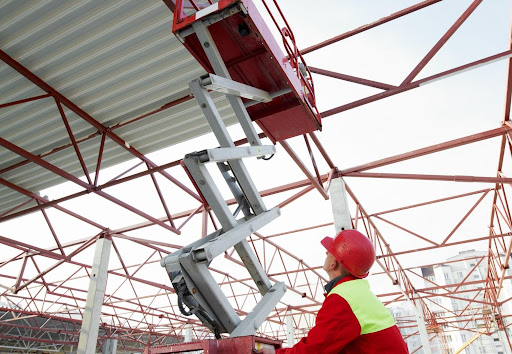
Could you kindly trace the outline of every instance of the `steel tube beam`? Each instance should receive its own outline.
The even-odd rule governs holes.
[[[374,178],[397,179],[422,180],[437,181],[462,182],[496,183],[503,183],[512,184],[512,178],[502,177],[490,177],[474,176],[452,175],[438,175],[416,174],[392,173],[383,173],[361,172],[350,172],[352,173],[345,174],[339,173],[339,175],[346,177],[355,177]]]
[[[15,145],[0,137],[0,145],[22,156],[48,170],[84,188],[86,191],[95,193],[112,202],[132,212],[153,222],[166,229],[175,233],[180,234],[180,231],[173,227],[143,212],[120,200],[100,190],[97,190],[94,186],[83,181],[71,174],[51,164],[39,157]]]
[[[512,127],[504,124],[502,127],[486,131],[460,138],[423,148],[390,157],[375,161],[351,168],[341,170],[337,173],[342,176],[354,172],[362,172],[371,169],[388,165],[395,163],[400,162],[438,152],[469,144],[488,139],[504,135],[511,131]]]
[[[406,85],[411,82],[430,61],[448,40],[469,17],[473,12],[481,3],[484,0],[475,0],[443,36],[434,46],[429,52],[411,72],[404,80],[400,86]]]
[[[19,100],[2,104],[0,104],[0,108],[2,108],[20,104],[37,100],[50,97],[52,96],[49,94],[44,94],[46,95],[41,95],[29,98]]]
[[[392,85],[365,79],[349,75],[338,73],[331,71],[314,67],[309,67],[310,71],[313,73],[319,74],[325,76],[342,80],[359,84],[379,89],[384,90],[396,89],[398,87]]]
[[[428,0],[399,11],[392,14],[377,21],[367,24],[345,33],[327,40],[315,45],[300,50],[300,54],[304,55],[350,37],[368,30],[401,17],[434,4],[442,0]]]
[[[329,198],[323,187],[320,184],[310,172],[304,164],[286,141],[281,141],[280,143],[281,145],[290,156],[297,165],[303,172],[309,180],[313,186],[317,189],[325,200]]]
[[[507,51],[496,54],[458,67],[403,85],[396,88],[387,90],[383,92],[331,109],[320,113],[321,117],[323,118],[373,102],[398,94],[405,92],[450,76],[474,69],[481,66],[489,64],[512,57],[512,50],[507,50]]]
[[[106,135],[121,147],[125,149],[133,155],[152,166],[157,166],[152,161],[118,136],[112,132],[112,130],[104,126],[72,102],[15,60],[2,50],[0,50],[0,59],[15,70],[60,102],[78,116],[83,119],[95,128],[101,133]],[[198,195],[175,179],[162,171],[161,174],[193,197],[199,199]]]

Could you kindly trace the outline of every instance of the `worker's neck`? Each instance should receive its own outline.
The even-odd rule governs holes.
[[[325,292],[326,293],[328,294],[337,284],[337,283],[348,274],[344,273],[336,273],[337,275],[330,276],[330,281],[324,286]]]
[[[331,281],[336,278],[338,277],[347,275],[347,273],[339,271],[328,272],[329,280]]]

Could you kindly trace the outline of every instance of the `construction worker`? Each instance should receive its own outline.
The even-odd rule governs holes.
[[[375,250],[370,240],[358,231],[354,230],[343,230],[335,238],[327,237],[320,242],[327,250],[327,256],[324,263],[323,268],[328,274],[330,280],[325,287],[326,298],[316,317],[316,325],[309,331],[308,335],[291,348],[278,349],[275,353],[391,353],[395,354],[408,353],[408,349],[390,313],[381,302],[370,290],[368,281],[364,280],[375,260]]]

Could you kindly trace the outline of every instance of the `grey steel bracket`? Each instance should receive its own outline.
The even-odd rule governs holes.
[[[196,19],[200,19],[209,25],[213,24],[231,16],[239,12],[243,13],[244,17],[248,12],[244,5],[241,3],[237,3],[227,7],[223,10],[217,13],[210,13],[218,9],[214,7],[219,5],[216,2],[208,7],[201,10],[204,14],[209,12],[209,14],[201,16],[201,12],[199,12],[199,18],[196,12]],[[184,43],[184,38],[194,33],[194,29],[191,27],[186,27],[175,34],[181,42]]]
[[[236,81],[212,74],[206,74],[200,78],[202,84],[204,88],[214,91],[237,96],[261,102],[270,102],[272,99],[269,93],[263,90],[244,84],[240,83]]]
[[[211,162],[224,162],[232,160],[236,160],[245,158],[250,157],[260,157],[275,154],[276,150],[275,145],[264,145],[260,146],[237,147],[233,148],[222,148],[208,149],[198,152],[200,162],[204,163]]]
[[[205,243],[218,236],[222,233],[222,228],[212,233],[207,236],[200,239],[184,247],[161,259],[160,262],[161,266],[166,268],[168,273],[181,270],[179,263],[179,257],[204,244]]]
[[[167,256],[160,261],[162,267],[165,267],[168,273],[181,270],[180,261],[181,257],[190,254],[195,261],[201,263],[210,261],[214,258],[243,240],[251,234],[272,221],[277,218],[280,214],[279,208],[275,207],[264,213],[254,217],[246,222],[242,222],[234,228],[223,233],[222,229],[216,231],[178,250]]]
[[[211,261],[216,257],[223,253],[228,249],[234,246],[245,239],[247,237],[254,232],[277,218],[280,214],[280,210],[276,207],[266,212],[254,217],[250,220],[242,223],[233,229],[229,230],[220,237],[214,238],[191,251],[194,259],[198,262],[207,262]]]

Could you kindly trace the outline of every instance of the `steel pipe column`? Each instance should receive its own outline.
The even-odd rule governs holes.
[[[101,311],[106,286],[107,274],[110,252],[112,244],[112,239],[100,238],[96,243],[96,248],[91,273],[88,292],[82,324],[80,337],[77,352],[79,354],[92,354],[96,352],[96,348]]]

